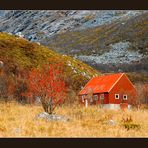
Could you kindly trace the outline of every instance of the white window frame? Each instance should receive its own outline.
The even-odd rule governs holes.
[[[127,95],[124,95],[123,96],[123,100],[127,100],[128,99]],[[125,98],[124,99],[125,96],[127,97]]]
[[[119,99],[120,98],[119,94],[115,94],[115,99]],[[116,97],[117,96],[119,97]]]

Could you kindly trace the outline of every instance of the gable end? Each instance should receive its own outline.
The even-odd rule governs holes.
[[[121,77],[126,74],[123,73],[112,86],[109,90],[108,92],[109,92],[113,89],[116,84],[121,78]]]

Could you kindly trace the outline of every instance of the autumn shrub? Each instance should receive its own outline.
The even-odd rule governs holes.
[[[123,125],[127,130],[134,129],[139,130],[141,128],[140,124],[132,123],[124,123]]]
[[[139,109],[143,106],[142,105],[146,104],[144,105],[148,104],[148,84],[138,83],[135,85],[137,91],[136,104],[137,109]]]
[[[52,64],[48,65],[44,65],[42,68],[34,69],[29,73],[28,84],[28,92],[25,94],[22,95],[26,95],[31,98],[35,97],[39,97],[44,110],[48,113],[51,114],[52,114],[56,106],[62,103],[65,98],[66,100],[66,86],[62,76],[62,68],[60,64]]]
[[[140,124],[136,123],[134,123],[132,116],[127,117],[125,118],[126,117],[122,117],[122,125],[123,125],[125,129],[129,130],[133,129],[138,130],[141,128]]]
[[[13,99],[15,88],[13,81],[10,76],[9,76],[4,73],[1,75],[0,76],[0,98],[2,98],[5,102],[9,102],[8,101]]]

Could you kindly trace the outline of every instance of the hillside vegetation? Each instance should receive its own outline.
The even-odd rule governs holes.
[[[36,43],[32,43],[22,38],[15,36],[9,35],[5,33],[0,33],[0,60],[4,62],[4,66],[7,71],[8,75],[13,77],[13,75],[16,76],[17,71],[23,70],[27,72],[33,68],[37,67],[41,67],[43,64],[50,63],[52,64],[57,63],[62,63],[63,68],[65,76],[66,77],[68,82],[67,83],[75,90],[79,90],[81,86],[82,86],[92,77],[100,73],[97,73],[99,72],[95,70],[89,66],[80,61],[65,55],[61,55],[51,50],[44,46],[39,45]]]

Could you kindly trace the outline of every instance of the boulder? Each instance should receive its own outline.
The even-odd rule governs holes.
[[[48,112],[44,112],[39,114],[36,116],[36,119],[44,119],[50,121],[69,121],[69,118],[66,117],[61,115],[51,114],[46,113]]]
[[[111,119],[111,120],[108,121],[108,125],[114,126],[115,124],[116,126],[116,122],[115,121]]]

